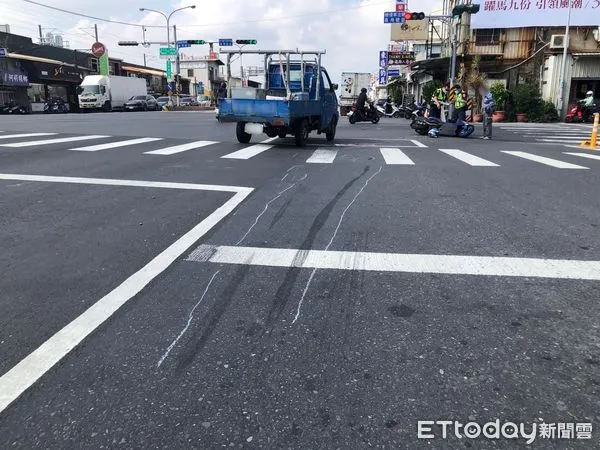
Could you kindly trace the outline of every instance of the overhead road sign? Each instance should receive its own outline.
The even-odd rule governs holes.
[[[405,20],[403,12],[391,11],[393,12],[384,12],[384,23],[404,23]]]
[[[177,41],[177,48],[184,48],[191,47],[191,45],[193,45],[186,40],[184,41]]]
[[[177,56],[178,52],[178,48],[167,48],[163,47],[159,49],[159,56],[162,57],[173,57]]]
[[[218,44],[222,47],[229,46],[233,46],[233,40],[228,38],[221,38],[223,39],[219,39]]]

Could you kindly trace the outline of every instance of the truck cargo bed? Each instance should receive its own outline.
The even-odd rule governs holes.
[[[234,99],[224,99],[220,101],[219,108],[219,117],[222,122],[251,122],[256,123],[273,124],[276,120],[278,125],[284,125],[288,126],[298,118],[312,116],[319,116],[321,113],[321,105],[319,101],[307,100],[277,100],[255,99]]]

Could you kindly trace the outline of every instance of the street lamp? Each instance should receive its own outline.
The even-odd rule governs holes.
[[[182,10],[187,9],[195,9],[197,5],[191,5],[173,10],[169,15],[161,11],[153,9],[145,8],[140,8],[138,9],[142,12],[146,11],[150,12],[154,12],[160,14],[166,19],[167,27],[167,44],[169,48],[170,46],[170,24],[169,26],[171,16],[175,13]]]
[[[146,11],[157,13],[161,15],[166,19],[167,29],[167,45],[169,49],[171,47],[170,32],[170,20],[173,14],[179,11],[187,9],[195,9],[197,5],[191,5],[183,7],[174,10],[168,15],[161,11],[153,9],[147,8],[138,8],[142,12]],[[176,78],[175,76],[176,84],[176,90],[179,88],[177,80],[177,76],[179,75],[179,56],[177,50],[176,65]],[[179,95],[177,98],[177,103],[179,106]],[[177,45],[175,42],[175,46],[177,49]],[[176,39],[176,36],[173,37]]]

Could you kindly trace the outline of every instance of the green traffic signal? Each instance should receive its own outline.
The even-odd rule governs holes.
[[[253,45],[257,44],[257,40],[236,40],[236,44],[243,45]]]
[[[205,40],[187,40],[187,43],[193,45],[202,45],[206,43]]]

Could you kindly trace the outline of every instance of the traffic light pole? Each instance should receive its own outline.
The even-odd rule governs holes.
[[[179,72],[180,74],[180,64],[179,49],[177,46],[177,42],[176,25],[173,25],[173,32],[175,47],[177,50],[175,64],[175,81],[176,101],[176,105],[180,107],[180,95],[179,97],[180,89],[180,83],[179,81],[180,77]]]
[[[451,87],[454,86],[456,70],[457,51],[458,43],[458,30],[460,22],[460,19],[453,24],[451,29],[452,31],[451,54],[451,58],[450,71],[449,78]]]

